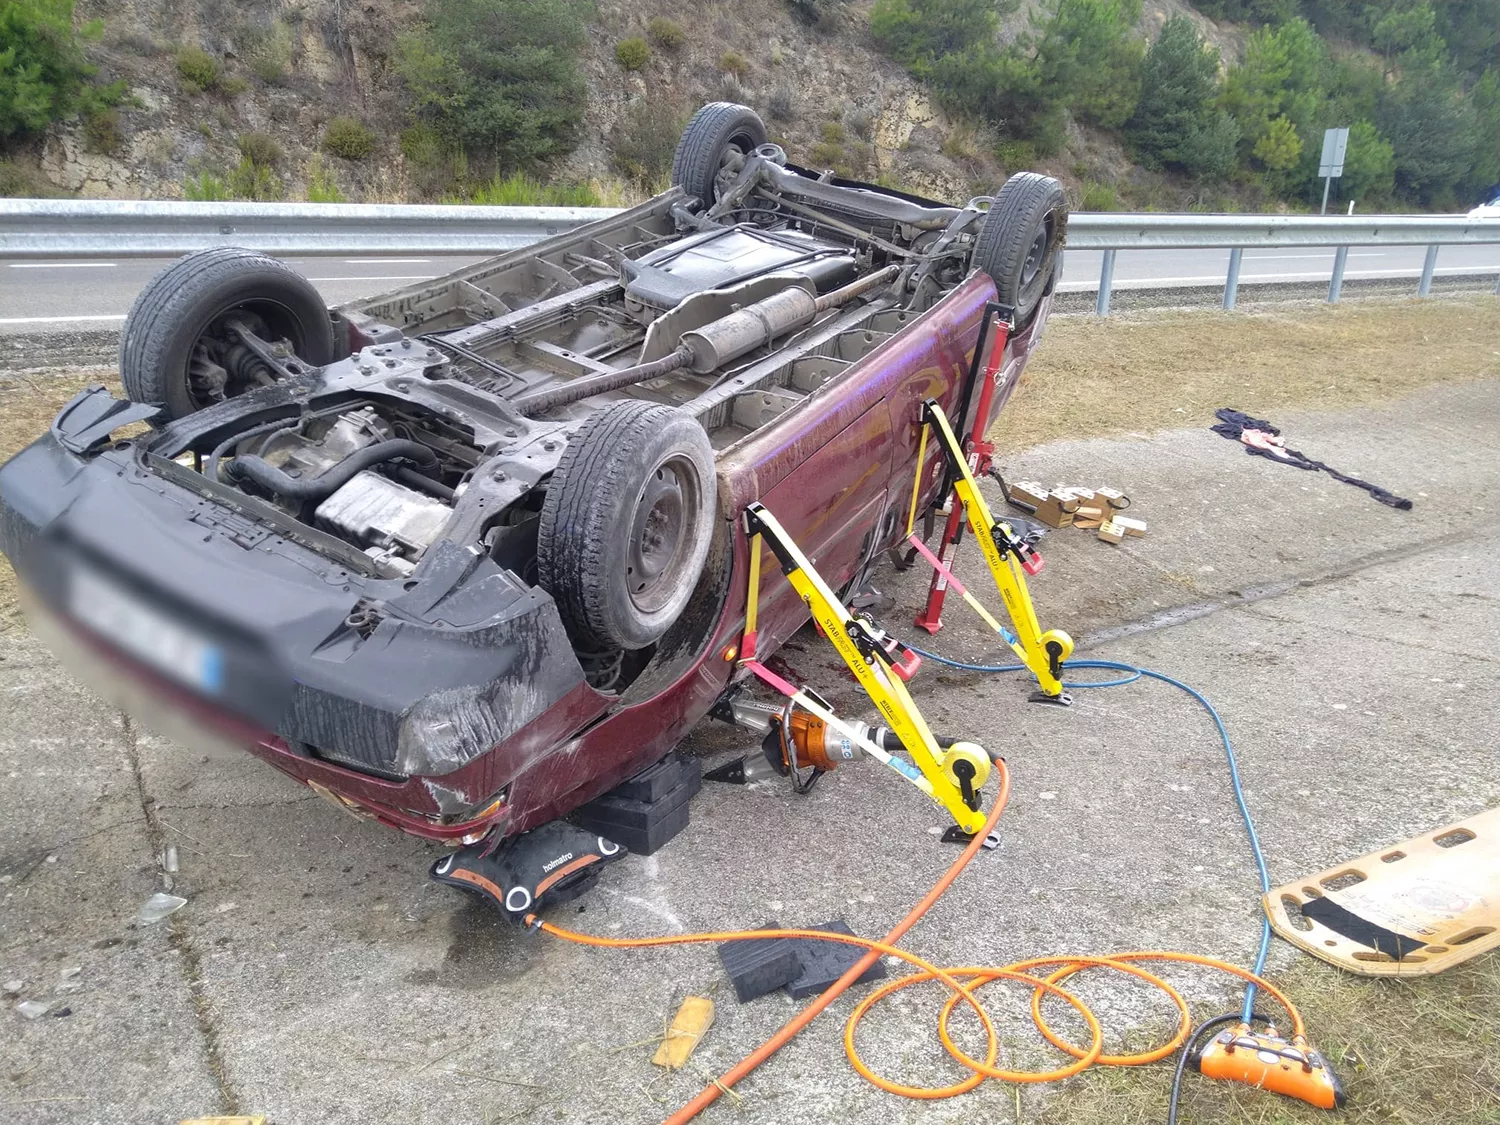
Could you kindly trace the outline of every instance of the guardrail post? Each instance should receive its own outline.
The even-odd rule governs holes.
[[[1223,309],[1228,310],[1233,310],[1236,304],[1239,279],[1243,250],[1240,246],[1231,249],[1223,298]]]
[[[1329,303],[1336,303],[1340,300],[1342,284],[1349,250],[1348,246],[1341,246],[1337,248],[1327,299]]]
[[[1432,244],[1427,249],[1422,275],[1419,282],[1418,297],[1423,298],[1429,296],[1439,249],[1439,244]]]
[[[1103,251],[1099,284],[1096,305],[1096,315],[1103,317],[1109,314],[1116,249],[1107,249]]]

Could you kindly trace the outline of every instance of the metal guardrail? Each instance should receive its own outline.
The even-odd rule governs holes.
[[[1386,215],[1342,216],[1096,213],[1076,213],[1070,216],[1068,248],[1103,250],[1096,304],[1097,315],[1109,315],[1116,255],[1119,250],[1230,248],[1222,307],[1231,311],[1236,306],[1243,249],[1273,247],[1335,247],[1336,251],[1328,293],[1329,302],[1339,302],[1350,246],[1427,246],[1417,296],[1429,296],[1440,246],[1454,244],[1500,244],[1500,222],[1457,216]],[[1494,291],[1500,295],[1499,277]]]
[[[213,246],[239,244],[279,254],[404,253],[488,254],[514,249],[619,212],[613,209],[419,205],[0,199],[0,258],[170,257]],[[1070,216],[1068,248],[1104,251],[1095,310],[1102,316],[1109,312],[1116,255],[1120,250],[1229,248],[1223,303],[1227,310],[1236,306],[1243,249],[1275,247],[1337,247],[1327,299],[1339,301],[1349,246],[1428,246],[1417,295],[1429,294],[1439,248],[1444,245],[1500,243],[1500,223],[1457,216],[1330,216],[1115,213],[1080,213]]]
[[[615,209],[602,208],[423,205],[0,199],[0,258],[173,257],[214,246],[241,245],[276,254],[409,253],[486,254],[514,249],[617,213]]]

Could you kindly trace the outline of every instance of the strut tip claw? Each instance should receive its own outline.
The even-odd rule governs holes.
[[[974,834],[967,832],[955,824],[948,827],[941,837],[941,842],[948,843],[969,844],[974,838]],[[993,850],[998,847],[1000,840],[998,832],[993,831],[987,834],[981,846],[983,850]]]
[[[1071,695],[1066,692],[1061,692],[1054,695],[1041,690],[1032,692],[1028,697],[1028,702],[1047,704],[1062,707],[1070,707],[1074,701]]]

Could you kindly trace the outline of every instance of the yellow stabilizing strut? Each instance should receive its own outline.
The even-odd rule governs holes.
[[[963,832],[972,836],[983,828],[987,817],[981,812],[979,792],[992,770],[989,756],[971,743],[958,743],[946,750],[939,746],[901,678],[912,671],[920,658],[865,618],[851,615],[772,514],[760,503],[752,503],[745,512],[752,559],[758,559],[762,537],[771,549],[793,589],[807,605],[813,617],[913,759],[914,766],[888,754],[836,718],[822,702],[782,680],[752,659],[745,661],[756,675],[859,742],[864,751],[893,769],[945,807]],[[758,582],[752,582],[747,606],[754,606],[758,599]]]
[[[914,535],[915,516],[924,458],[919,455],[907,528],[908,540],[1005,642],[1037,679],[1040,689],[1032,698],[1062,704],[1071,703],[1061,683],[1062,663],[1073,653],[1074,643],[1068,634],[1059,630],[1042,631],[1026,580],[1026,574],[1039,572],[1042,562],[1027,540],[1002,521],[996,521],[981,493],[968,460],[940,405],[930,398],[921,405],[922,438],[920,452],[924,454],[929,426],[935,435],[954,481],[954,492],[961,503],[1016,632],[1013,636],[952,574],[948,568]]]

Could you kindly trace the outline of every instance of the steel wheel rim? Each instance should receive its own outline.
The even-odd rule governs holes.
[[[627,594],[636,611],[653,615],[667,606],[678,592],[678,580],[683,563],[688,559],[699,531],[701,484],[694,463],[685,457],[678,455],[664,459],[651,470],[637,495],[626,551],[624,580]]]
[[[1022,269],[1021,284],[1023,288],[1032,284],[1038,275],[1042,263],[1046,256],[1046,251],[1051,239],[1051,222],[1049,216],[1029,247]]]

